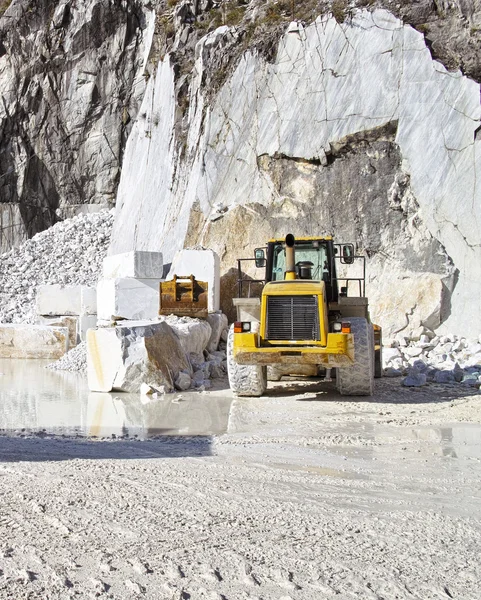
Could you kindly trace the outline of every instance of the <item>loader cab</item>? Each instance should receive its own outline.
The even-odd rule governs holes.
[[[324,281],[326,288],[327,302],[337,302],[338,296],[335,261],[335,251],[332,239],[328,238],[313,239],[309,238],[295,239],[295,266],[297,279],[310,279],[316,281]],[[285,240],[270,240],[267,245],[267,254],[265,262],[266,272],[266,282],[285,280],[286,258]]]

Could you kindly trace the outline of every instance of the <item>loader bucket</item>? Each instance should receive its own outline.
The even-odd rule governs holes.
[[[206,318],[208,313],[208,286],[207,282],[197,281],[193,275],[187,276],[182,276],[174,275],[173,280],[166,281],[160,283],[160,302],[159,315],[166,315],[173,314],[179,316],[184,316]]]

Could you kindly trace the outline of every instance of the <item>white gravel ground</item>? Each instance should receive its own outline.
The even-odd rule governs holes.
[[[225,436],[167,437],[146,442],[122,441],[92,441],[39,438],[0,437],[0,598],[91,598],[320,600],[327,599],[450,599],[475,600],[480,598],[481,505],[479,483],[481,479],[481,397],[476,390],[434,384],[418,389],[400,388],[397,380],[378,381],[374,398],[341,399],[332,387],[290,383],[272,384],[268,398],[234,400]],[[228,395],[228,390],[212,393],[212,401],[221,394]]]

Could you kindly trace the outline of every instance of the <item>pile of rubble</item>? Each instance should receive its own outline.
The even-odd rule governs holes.
[[[114,215],[114,211],[102,211],[97,213],[83,214],[56,224],[47,230],[36,235],[18,248],[14,248],[0,256],[0,323],[35,323],[36,319],[35,302],[38,286],[54,284],[95,286],[102,272],[102,262],[106,254],[109,244]]]
[[[384,375],[390,377],[406,376],[402,383],[406,386],[418,387],[431,382],[438,383],[457,383],[468,386],[477,387],[481,386],[481,339],[470,339],[452,334],[439,336],[431,332],[427,332],[415,340],[401,337],[391,342],[391,347],[383,347],[383,355]]]

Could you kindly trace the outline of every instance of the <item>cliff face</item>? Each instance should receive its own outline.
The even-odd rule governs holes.
[[[15,0],[0,20],[0,145],[0,249],[4,250],[86,205],[114,205],[123,149],[145,87],[144,64],[147,60],[146,49],[150,48],[155,17],[153,12],[144,8],[140,2],[113,2],[106,0],[36,2],[29,0]]]
[[[23,32],[8,32],[0,62],[0,87],[14,76],[19,84],[0,108],[1,205],[27,235],[65,213],[65,206],[112,202],[117,191],[117,214],[109,253],[134,249],[162,251],[168,261],[181,246],[200,244],[214,248],[221,255],[224,287],[224,309],[228,309],[236,257],[249,256],[270,237],[292,232],[297,235],[333,234],[338,241],[352,241],[368,258],[368,291],[373,317],[384,326],[387,334],[416,329],[421,325],[472,333],[472,322],[481,323],[479,264],[481,258],[478,181],[481,175],[477,131],[480,119],[479,85],[432,58],[439,57],[450,68],[461,66],[475,78],[479,72],[479,54],[476,50],[478,12],[475,5],[434,6],[422,1],[389,7],[424,32],[420,33],[384,9],[350,9],[339,0],[329,9],[320,2],[295,2],[298,19],[286,29],[292,2],[223,2],[223,12],[209,1],[153,2],[51,2],[50,13],[28,12],[29,2],[14,2],[0,22],[5,30],[6,16],[31,23]],[[31,35],[30,48],[17,61],[13,46]],[[49,47],[45,61],[31,48]],[[27,206],[33,204],[37,220],[28,219]],[[27,93],[32,80],[41,92]]]
[[[294,230],[296,234],[332,233],[339,240],[350,240],[369,257],[369,292],[374,317],[387,325],[389,334],[425,325],[436,328],[449,317],[448,326],[464,328],[473,315],[480,316],[478,304],[480,285],[472,276],[481,258],[479,224],[474,206],[479,206],[479,145],[475,138],[480,119],[479,86],[457,72],[449,72],[439,62],[433,61],[422,35],[384,10],[359,11],[341,25],[332,17],[322,17],[308,27],[293,24],[280,41],[275,59],[269,63],[261,54],[247,50],[212,102],[205,98],[211,91],[202,86],[205,66],[213,53],[221,53],[236,33],[225,27],[215,31],[197,45],[196,77],[190,89],[187,134],[180,152],[175,129],[175,77],[167,57],[150,83],[139,120],[133,128],[127,147],[124,173],[120,185],[111,253],[132,248],[162,250],[167,259],[186,242],[207,245],[219,251],[226,271],[235,265],[235,256],[245,256],[271,236]]]

